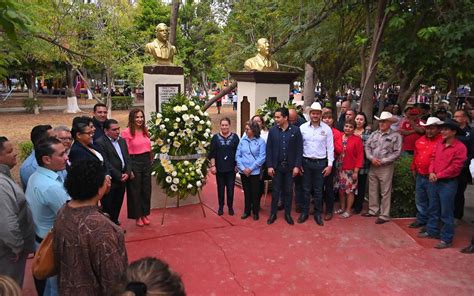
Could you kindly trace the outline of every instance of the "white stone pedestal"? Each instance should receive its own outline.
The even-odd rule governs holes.
[[[299,73],[283,72],[230,72],[231,76],[237,81],[238,95],[236,132],[240,136],[242,136],[245,122],[251,119],[251,118],[265,101],[269,98],[276,98],[277,101],[281,103],[284,101],[288,102],[289,98],[290,88],[291,83],[295,80]]]
[[[144,72],[144,105],[145,119],[149,121],[151,112],[159,112],[161,103],[169,100],[170,97],[177,93],[180,93],[184,91],[184,73],[182,67],[172,66],[161,66],[156,65],[152,66],[144,66],[143,70]]]

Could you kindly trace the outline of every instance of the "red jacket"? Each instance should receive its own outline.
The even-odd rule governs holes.
[[[431,158],[434,150],[438,142],[442,141],[441,135],[437,135],[434,139],[430,139],[425,136],[423,136],[416,141],[415,146],[413,161],[412,160],[411,170],[421,175],[429,175],[429,167],[431,162]]]
[[[463,143],[456,139],[450,146],[446,146],[444,141],[439,142],[435,148],[432,155],[429,170],[430,173],[435,173],[438,180],[439,179],[447,179],[454,178],[460,175],[462,169],[465,161],[467,158],[467,151],[466,147]]]
[[[331,129],[333,133],[334,149],[334,158],[337,159],[337,157],[341,154],[343,149],[342,144],[342,139],[343,133],[337,129],[333,127]]]
[[[359,136],[353,135],[347,139],[346,151],[343,159],[342,160],[342,170],[353,170],[358,167],[359,169],[363,167],[364,155],[364,149],[362,140]],[[342,147],[343,135],[340,139],[341,153],[342,151]]]

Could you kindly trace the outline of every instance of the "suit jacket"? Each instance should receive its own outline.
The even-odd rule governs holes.
[[[288,128],[288,132],[290,133],[289,138],[287,150],[288,156],[288,164],[291,169],[302,166],[303,150],[303,142],[302,135],[299,128],[295,126],[290,124]],[[279,132],[279,127],[276,125],[269,129],[269,131],[266,148],[266,152],[267,168],[277,168],[279,159],[279,147],[280,143]]]
[[[93,153],[87,148],[79,142],[78,141],[74,141],[68,156],[69,158],[69,162],[72,164],[79,161],[89,160],[98,161],[102,163],[103,165],[107,170],[107,174],[111,175],[110,174],[110,166],[106,160],[105,157],[103,162]],[[97,147],[92,144],[91,143],[91,148],[92,148],[100,153],[104,157],[103,155],[101,151]]]
[[[129,175],[131,174],[131,158],[130,158],[126,142],[123,138],[119,138],[118,141],[122,154],[123,159],[125,164],[123,168],[121,160],[117,152],[110,139],[105,135],[95,141],[96,146],[98,147],[104,159],[109,165],[109,171],[114,182],[120,182],[121,174],[125,173]]]

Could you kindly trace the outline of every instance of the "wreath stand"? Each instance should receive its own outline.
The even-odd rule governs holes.
[[[198,194],[199,204],[200,204],[204,219],[205,218],[207,217],[204,209],[204,205],[203,205],[200,193],[200,191],[198,191],[197,196]],[[165,215],[167,207],[167,201],[169,197],[168,196],[165,198],[165,202],[164,209],[162,214],[161,225],[165,224],[164,223]],[[179,208],[179,196],[177,199],[177,208]]]

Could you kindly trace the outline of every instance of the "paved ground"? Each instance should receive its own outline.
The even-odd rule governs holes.
[[[165,225],[159,226],[163,210],[154,210],[152,214],[152,226],[137,228],[132,221],[126,220],[124,209],[121,220],[126,230],[126,243],[130,261],[146,256],[155,256],[166,260],[182,277],[189,295],[474,295],[473,274],[474,255],[459,254],[459,249],[468,243],[474,231],[473,227],[465,223],[458,227],[453,249],[437,250],[432,247],[437,241],[416,239],[416,231],[405,227],[411,220],[403,219],[380,225],[374,224],[374,219],[354,216],[346,220],[336,218],[319,228],[311,219],[302,225],[288,226],[282,217],[281,211],[275,224],[268,226],[265,222],[268,216],[269,204],[263,207],[261,221],[240,220],[243,209],[243,195],[240,188],[236,187],[235,216],[216,216],[217,201],[214,178],[210,177],[203,193],[206,215],[205,219],[198,204],[166,210]],[[32,282],[28,267],[23,295],[34,295]]]

